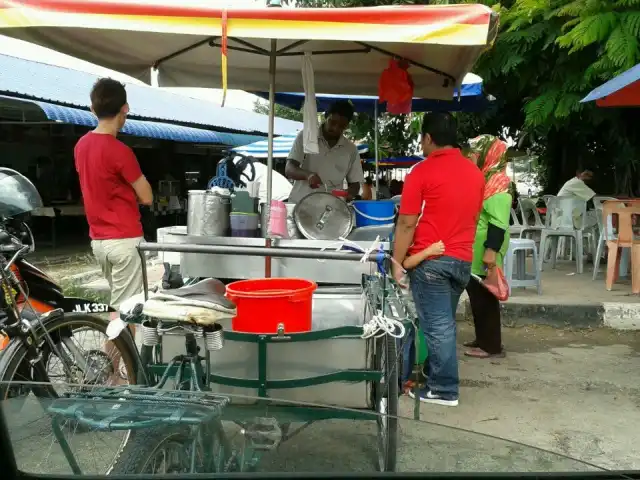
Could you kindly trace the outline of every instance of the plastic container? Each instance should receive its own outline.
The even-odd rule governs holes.
[[[232,320],[232,331],[261,334],[278,334],[280,324],[284,334],[309,332],[312,327],[312,304],[313,294],[317,287],[316,283],[305,279],[287,278],[262,278],[233,282],[226,287],[226,296],[237,305],[237,314]]]
[[[231,234],[232,237],[243,238],[256,238],[260,237],[260,229],[250,230],[236,229],[232,229]]]
[[[356,227],[360,227],[389,224],[393,222],[395,215],[395,203],[390,200],[359,200],[353,202],[352,205],[355,212],[355,217]]]
[[[259,230],[259,215],[250,213],[233,213],[230,215],[231,237],[247,237],[251,238],[256,237]]]

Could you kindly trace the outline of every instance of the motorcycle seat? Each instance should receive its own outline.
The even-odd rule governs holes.
[[[225,297],[225,285],[217,279],[209,278],[192,285],[168,290],[161,290],[153,294],[143,305],[142,313],[147,316],[169,321],[206,326],[214,324],[222,320],[233,318],[236,314],[236,305]]]

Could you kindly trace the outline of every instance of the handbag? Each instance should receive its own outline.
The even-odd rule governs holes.
[[[509,287],[502,269],[498,266],[488,269],[488,271],[485,279],[482,283],[499,301],[503,302],[509,299]]]

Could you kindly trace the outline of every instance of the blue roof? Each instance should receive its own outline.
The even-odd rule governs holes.
[[[143,85],[126,84],[131,117],[181,123],[215,129],[224,129],[229,131],[259,133],[266,134],[268,130],[268,116],[245,110],[219,106],[214,103],[161,89]],[[0,94],[25,96],[42,101],[90,109],[89,92],[99,76],[89,73],[13,57],[0,54]],[[284,119],[275,118],[275,135],[288,134],[302,129],[302,123]]]
[[[261,140],[254,143],[244,145],[233,149],[236,152],[257,158],[267,158],[268,154],[268,140]],[[292,147],[296,137],[296,135],[282,135],[284,136],[275,137],[273,143],[273,158],[286,158],[288,155]],[[362,144],[357,146],[359,154],[366,153],[368,150],[368,145]]]
[[[468,74],[463,81],[460,89],[455,88],[453,99],[449,101],[418,98],[414,98],[412,102],[412,112],[436,111],[454,111],[477,112],[486,109],[490,104],[491,98],[486,96],[483,91],[483,80],[476,75]],[[338,100],[347,100],[351,102],[357,112],[373,114],[375,110],[375,106],[378,101],[378,96],[352,95],[316,94],[316,99],[318,111],[327,111],[332,103]],[[304,103],[305,93],[275,93],[275,103],[300,111]],[[386,104],[378,104],[378,113],[386,112]],[[268,100],[268,92],[255,92],[255,94]]]
[[[584,98],[580,101],[583,103],[601,99],[614,93],[640,80],[640,64],[639,64],[617,76],[593,90]]]
[[[127,119],[121,133],[135,136],[189,143],[223,144],[233,146],[245,145],[263,139],[263,137],[254,135],[216,132],[209,130],[158,122]],[[0,95],[0,100],[33,104],[38,106],[49,120],[69,124],[91,127],[97,126],[97,119],[91,112],[71,107],[63,106],[41,101],[24,99]]]

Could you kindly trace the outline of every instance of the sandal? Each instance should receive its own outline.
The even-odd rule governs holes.
[[[491,354],[479,348],[472,348],[472,349],[464,352],[464,355],[474,358],[484,359],[495,358],[504,358],[506,355],[504,351],[495,354]]]
[[[472,340],[474,341],[471,341],[463,343],[463,346],[469,348],[478,348],[478,345],[477,340]]]

